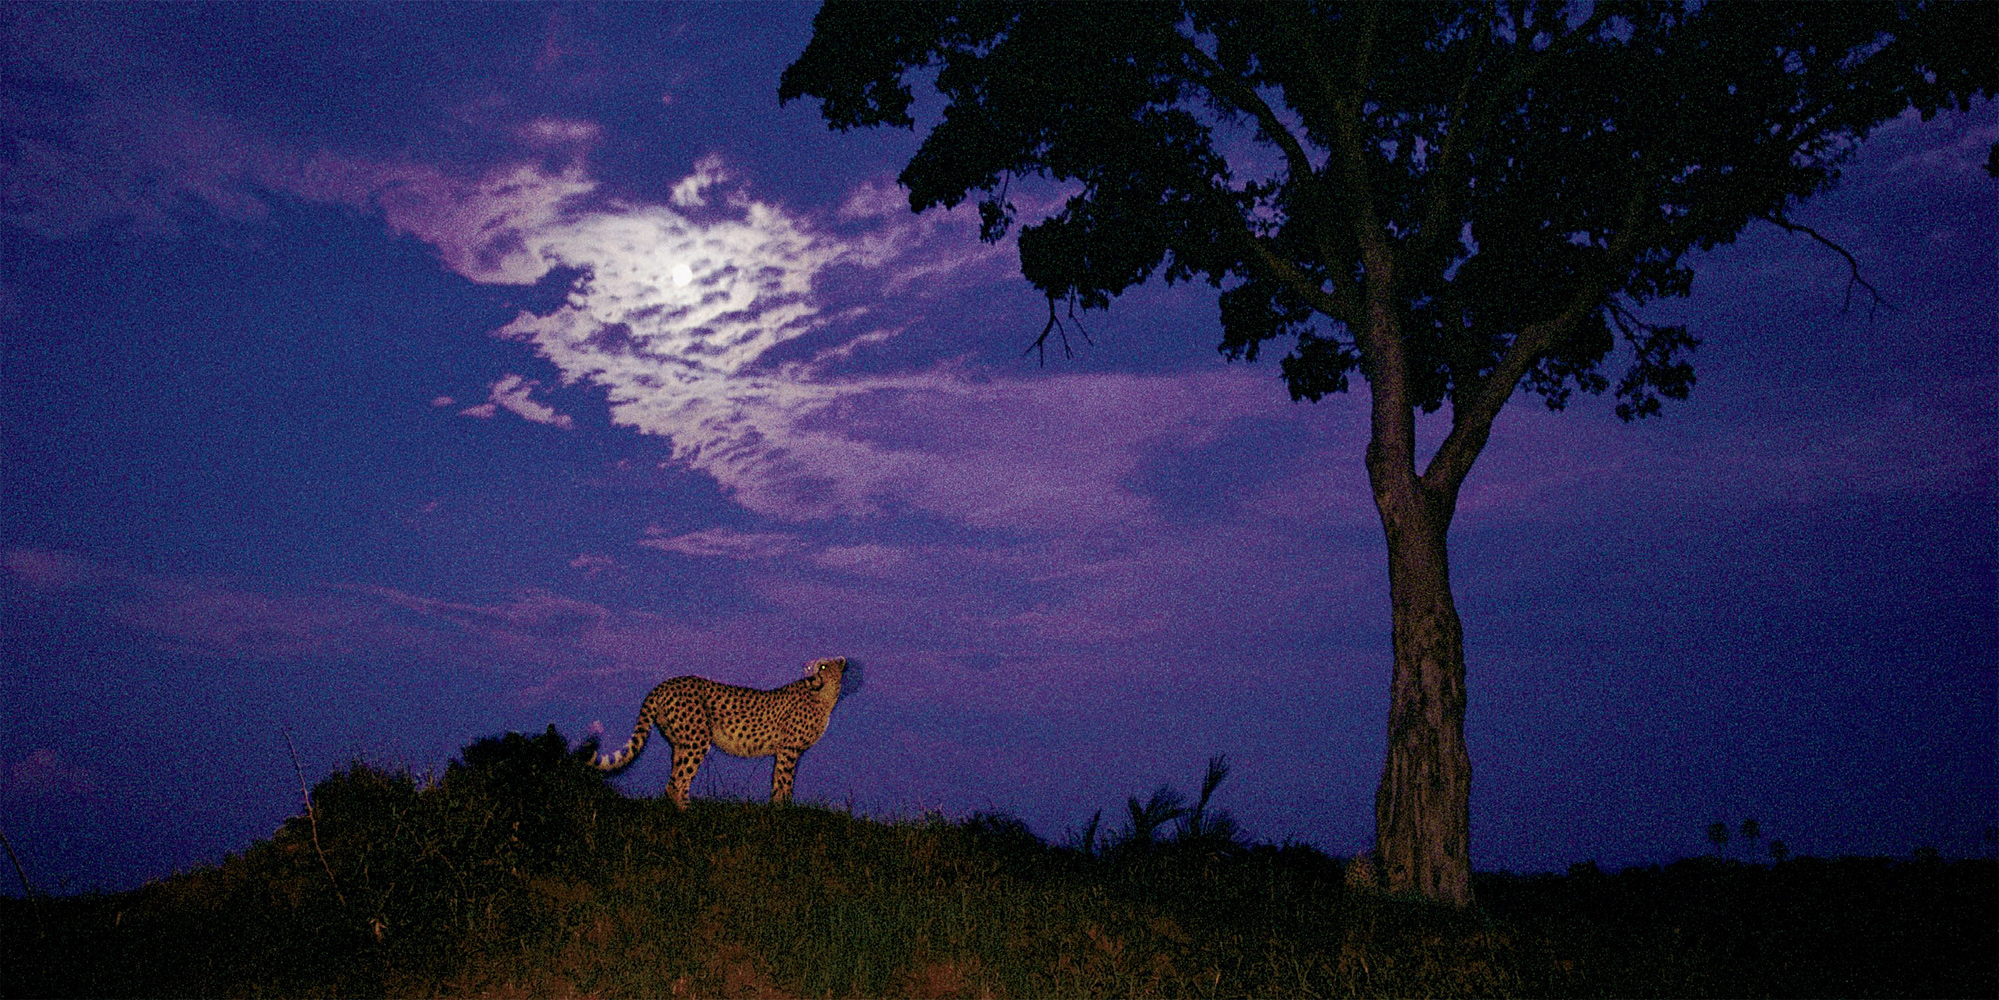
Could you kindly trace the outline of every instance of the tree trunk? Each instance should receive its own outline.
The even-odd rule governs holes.
[[[1376,843],[1382,875],[1390,892],[1411,892],[1459,907],[1470,904],[1469,815],[1471,764],[1464,740],[1465,672],[1461,625],[1450,590],[1446,538],[1456,495],[1439,496],[1415,481],[1375,468],[1375,492],[1388,544],[1393,638],[1393,666],[1386,760],[1376,797]]]

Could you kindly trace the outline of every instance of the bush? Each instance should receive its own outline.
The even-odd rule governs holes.
[[[664,800],[624,800],[553,730],[537,737],[509,734],[472,743],[434,784],[358,762],[317,784],[313,810],[226,862],[111,896],[0,901],[0,993],[8,996],[557,994],[727,996],[1423,995],[1427,996],[1984,995],[1999,993],[1999,865],[1986,861],[1793,858],[1774,869],[1707,858],[1611,874],[1585,863],[1563,875],[1477,875],[1478,908],[1461,911],[1346,888],[1344,864],[1307,845],[1245,844],[1210,799],[1228,770],[1217,757],[1192,808],[1167,789],[1137,811],[1176,815],[1101,852],[1050,847],[1009,814],[980,811],[960,822],[879,823],[818,807],[698,801],[684,814]]]

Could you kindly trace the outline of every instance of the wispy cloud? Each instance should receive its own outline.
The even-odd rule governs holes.
[[[577,170],[554,174],[519,165],[464,183],[402,164],[369,171],[355,162],[315,158],[305,164],[293,189],[380,207],[389,225],[435,244],[444,263],[473,281],[527,284],[563,267],[581,274],[564,305],[545,313],[523,312],[495,334],[530,344],[570,382],[604,388],[611,421],[669,441],[674,459],[711,476],[749,511],[790,522],[867,515],[911,507],[979,527],[1039,531],[1051,524],[1095,524],[1143,517],[1147,504],[1120,484],[1157,439],[1200,440],[1200,425],[1230,419],[1270,387],[1227,373],[1211,377],[1092,375],[994,379],[949,363],[897,374],[842,374],[857,347],[895,337],[894,330],[844,327],[808,361],[771,362],[776,349],[856,314],[829,316],[816,288],[829,269],[845,264],[913,280],[971,266],[987,251],[938,212],[912,219],[903,204],[873,232],[836,237],[784,209],[723,189],[731,175],[719,157],[708,156],[674,190],[674,206],[594,199],[594,183]],[[510,375],[473,414],[506,408],[543,423],[564,419],[526,396],[529,384]],[[851,198],[843,217],[871,218],[890,207],[887,197],[870,187]],[[938,263],[937,245],[980,247],[979,253]]]
[[[523,312],[493,332],[531,346],[569,383],[601,387],[611,422],[667,441],[673,460],[713,477],[748,512],[785,524],[914,512],[1007,537],[1011,546],[944,554],[944,559],[990,559],[996,580],[1033,575],[1023,567],[1073,560],[1070,580],[1104,566],[1105,579],[1157,570],[1084,552],[1121,546],[1173,564],[1247,565],[1240,539],[1221,527],[1171,528],[1187,538],[1176,548],[1137,538],[1169,529],[1160,506],[1200,496],[1194,487],[1142,490],[1138,481],[1163,458],[1201,452],[1246,417],[1291,426],[1326,420],[1330,436],[1297,445],[1291,468],[1230,485],[1265,528],[1295,539],[1328,519],[1374,540],[1364,483],[1310,474],[1331,464],[1356,468],[1364,402],[1345,399],[1297,416],[1267,379],[1232,369],[1169,375],[1073,373],[999,376],[949,361],[893,373],[863,370],[856,352],[900,336],[921,318],[871,325],[887,299],[1012,273],[1011,247],[979,244],[966,212],[909,214],[905,193],[882,180],[857,187],[823,226],[812,216],[751,198],[723,156],[703,155],[661,205],[609,197],[581,163],[512,162],[470,176],[411,161],[288,152],[251,141],[226,120],[181,107],[152,118],[98,104],[87,118],[88,155],[30,147],[15,175],[30,192],[96,186],[106,191],[10,203],[9,212],[54,233],[120,213],[166,226],[165,197],[197,198],[234,217],[255,217],[263,189],[378,211],[387,227],[430,243],[444,266],[476,283],[527,285],[563,268],[579,274],[565,303],[547,312]],[[1549,416],[1517,403],[1463,496],[1461,522],[1530,516],[1581,481],[1637,480],[1711,458],[1633,441],[1633,431],[1583,415]],[[1722,459],[1769,494],[1968,481],[1990,468],[1974,456],[1990,434],[1959,436],[1967,447],[1942,456],[1909,450],[1924,439],[1915,415],[1887,414],[1859,438],[1817,450],[1741,437],[1721,443]],[[940,553],[877,538],[811,539],[805,532],[716,529],[648,534],[638,545],[689,558],[784,562],[852,579],[907,575]],[[1152,627],[1115,610],[1133,591],[1105,586],[1101,615],[1015,609],[1011,622],[1025,634],[1087,642],[1080,621],[1114,620],[1125,630]],[[533,380],[511,372],[493,382],[488,399],[459,411],[488,417],[504,409],[531,421],[574,429]],[[874,299],[823,300],[829,274],[842,267],[873,277]],[[534,141],[588,144],[595,126],[585,120],[549,119],[531,125]],[[312,634],[244,629],[281,649]],[[71,571],[52,563],[16,571],[52,581]],[[793,345],[809,335],[823,344],[802,361]],[[1033,548],[1058,543],[1080,547],[1056,557]],[[253,622],[259,613],[246,603],[235,616]]]
[[[705,195],[706,189],[730,179],[719,154],[710,154],[695,162],[694,173],[675,184],[671,192],[671,200],[674,205],[684,208],[705,206],[707,202]]]
[[[0,565],[17,581],[35,590],[56,591],[96,583],[107,577],[109,572],[95,562],[66,553],[41,549],[15,548],[0,554]]]
[[[387,227],[433,245],[443,266],[475,282],[526,286],[564,268],[579,273],[567,302],[544,313],[523,312],[494,333],[531,345],[568,383],[601,387],[611,422],[666,440],[674,460],[715,478],[745,509],[793,523],[911,508],[981,527],[1033,530],[1052,523],[1093,524],[1139,517],[1147,505],[1117,482],[1139,462],[1151,436],[1181,432],[1229,408],[1180,405],[1214,388],[1163,377],[1077,375],[996,379],[946,363],[896,374],[854,373],[855,351],[895,338],[905,326],[860,323],[881,301],[843,302],[832,312],[817,294],[830,269],[845,265],[879,277],[870,285],[880,297],[935,290],[971,272],[1011,273],[1011,249],[978,243],[967,212],[910,215],[901,191],[883,183],[862,186],[835,215],[839,233],[746,194],[721,156],[706,155],[672,191],[669,204],[641,204],[608,196],[578,160],[554,167],[527,160],[468,175],[405,159],[375,160],[323,151],[300,153],[257,141],[228,119],[182,105],[156,107],[94,100],[72,147],[34,146],[10,179],[17,189],[46,194],[9,203],[9,217],[51,235],[66,235],[113,218],[170,231],[174,204],[191,198],[235,219],[261,216],[265,190],[378,211]],[[459,410],[475,417],[507,411],[556,427],[576,426],[519,374],[493,382],[489,398]],[[521,141],[588,144],[594,125],[578,119],[537,119]],[[775,361],[777,349],[821,330],[828,344],[803,361]]]
[[[69,762],[56,749],[38,748],[21,760],[11,763],[0,763],[0,798],[21,800],[50,799],[69,801],[79,798],[95,797],[102,791],[102,780],[94,770]]]
[[[545,148],[561,148],[591,144],[600,137],[602,130],[596,123],[584,120],[542,117],[529,120],[513,130],[515,137],[527,145]]]
[[[573,418],[530,398],[530,392],[539,385],[539,381],[527,379],[517,374],[509,374],[492,384],[488,402],[463,409],[460,414],[481,418],[492,418],[500,408],[512,412],[531,422],[550,425],[566,430],[574,429]]]
[[[648,529],[647,537],[640,541],[640,545],[664,551],[699,557],[718,557],[736,560],[769,559],[795,552],[804,547],[804,541],[795,535],[778,532],[742,532],[727,528],[715,527],[668,537],[656,526]]]
[[[329,585],[269,590],[228,578],[147,572],[44,549],[13,549],[0,558],[9,578],[48,596],[81,590],[93,592],[107,622],[145,637],[164,650],[198,656],[271,663],[319,660],[348,656],[378,657],[395,652],[412,653],[436,663],[537,678],[615,660],[616,636],[655,620],[641,612],[620,611],[527,588],[491,605],[462,604],[414,595],[390,588]]]

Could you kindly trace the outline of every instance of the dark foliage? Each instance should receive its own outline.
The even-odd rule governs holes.
[[[461,810],[485,843],[469,847],[473,853],[496,853],[538,864],[574,854],[587,856],[595,850],[592,833],[603,809],[616,809],[625,800],[604,782],[604,774],[589,763],[599,750],[593,737],[574,752],[552,725],[544,734],[531,738],[516,733],[484,738],[465,748],[459,760],[451,762],[438,787],[449,807]]]
[[[1999,45],[1979,3],[1655,4],[1033,3],[879,4],[833,0],[821,9],[810,46],[782,77],[781,100],[816,97],[832,127],[913,126],[911,80],[930,67],[948,106],[900,177],[916,210],[978,197],[984,238],[995,241],[1016,223],[1011,180],[1034,175],[1082,185],[1058,212],[1021,229],[1022,274],[1045,294],[1096,309],[1157,273],[1170,282],[1201,278],[1221,289],[1222,351],[1251,359],[1272,338],[1292,347],[1282,367],[1295,399],[1343,391],[1353,370],[1373,378],[1374,335],[1398,339],[1412,403],[1428,411],[1484,386],[1517,343],[1531,348],[1524,383],[1559,408],[1574,388],[1597,394],[1611,385],[1598,369],[1621,335],[1633,351],[1617,387],[1625,420],[1658,412],[1660,398],[1684,399],[1694,377],[1682,355],[1699,342],[1683,328],[1637,324],[1627,307],[1690,290],[1683,254],[1729,242],[1755,219],[1778,219],[1835,180],[1839,164],[1874,125],[1913,106],[1926,115],[1999,89]],[[1242,125],[1286,165],[1274,174],[1250,169],[1223,124]],[[1375,301],[1393,307],[1395,332],[1376,330]],[[1535,343],[1530,331],[1553,324],[1557,335]]]
[[[315,809],[238,856],[122,894],[0,900],[0,993],[9,996],[299,995],[860,995],[1991,996],[1999,985],[1999,864],[1984,862],[1795,859],[1771,868],[1705,859],[1611,875],[1581,864],[1565,876],[1479,875],[1481,909],[1455,910],[1346,887],[1343,864],[1308,846],[1245,844],[1225,832],[1208,801],[1228,769],[1218,757],[1173,835],[1099,853],[1051,847],[1003,812],[887,825],[817,808],[699,801],[684,815],[663,801],[624,801],[554,735],[508,736],[476,743],[436,784],[357,763],[314,788]]]
[[[1479,875],[1478,898],[1494,915],[1560,940],[1596,992],[1621,996],[1971,997],[1996,995],[1999,983],[1999,867],[1986,860],[1945,862],[1933,857],[1899,862],[1881,858],[1807,858],[1766,866],[1699,858],[1607,875],[1593,865],[1573,867],[1568,876]]]
[[[594,744],[572,754],[554,727],[537,738],[511,733],[470,744],[436,784],[424,788],[406,771],[386,771],[358,762],[313,786],[313,811],[290,818],[272,838],[215,868],[202,869],[117,896],[58,901],[73,914],[109,915],[109,921],[59,945],[41,932],[41,946],[102,959],[73,965],[61,993],[116,995],[233,993],[250,983],[285,984],[278,992],[348,994],[395,992],[384,978],[392,968],[431,970],[455,960],[457,936],[531,922],[528,886],[535,874],[594,863],[601,826],[633,809],[588,763]]]

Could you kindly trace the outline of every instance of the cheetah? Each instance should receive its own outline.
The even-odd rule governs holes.
[[[668,794],[678,809],[685,811],[690,785],[711,744],[732,755],[747,758],[775,756],[771,801],[790,802],[797,761],[823,734],[840,695],[846,658],[833,656],[806,664],[806,677],[777,689],[766,691],[730,685],[693,675],[672,678],[657,685],[644,700],[631,739],[614,754],[594,758],[593,765],[612,773],[629,765],[644,749],[651,729],[656,725],[672,746],[673,768]]]

